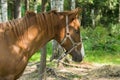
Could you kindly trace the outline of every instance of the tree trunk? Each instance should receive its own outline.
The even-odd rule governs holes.
[[[76,4],[75,6],[75,0],[71,0],[71,10],[75,9]]]
[[[46,53],[47,55],[46,45],[41,49],[41,53],[40,64],[39,75],[40,73],[39,80],[46,80],[46,74],[45,76],[46,70],[46,55],[47,57]],[[46,7],[45,6],[47,2],[47,0],[42,0],[42,12],[45,12],[46,11]]]
[[[42,0],[42,12],[46,12],[46,6],[47,0]]]
[[[11,20],[14,18],[14,5],[13,0],[9,1],[11,0],[8,0],[8,19]]]
[[[40,63],[39,72],[40,76],[39,74],[39,80],[46,80],[46,55],[47,57],[46,52],[47,54],[46,50],[46,46],[44,46],[41,50],[41,54]]]
[[[51,62],[53,59],[57,59],[63,51],[60,45],[54,40],[53,41],[53,51],[52,56],[50,60]],[[51,9],[53,10],[57,10],[58,12],[63,11],[63,8],[64,0],[51,0]]]
[[[37,12],[37,0],[34,0],[34,10],[36,14]]]
[[[25,0],[25,11],[29,10],[29,0]]]
[[[64,0],[51,0],[51,9],[53,10],[57,10],[58,12],[63,11],[63,8]]]
[[[93,13],[95,13],[94,9],[91,9],[91,13],[92,25],[93,29],[95,26],[95,14]]]
[[[1,4],[1,0],[0,2],[0,22],[2,22],[2,15]]]
[[[14,18],[17,19],[15,18],[20,18],[21,16],[21,10],[20,1],[22,0],[14,0]]]
[[[2,17],[1,15],[2,21],[7,21],[8,20],[7,11],[7,0],[1,0],[1,11]]]
[[[119,1],[119,18],[118,22],[120,23],[120,0]]]

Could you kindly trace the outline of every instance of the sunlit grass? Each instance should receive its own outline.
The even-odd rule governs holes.
[[[36,52],[30,59],[29,62],[33,62],[33,61],[37,62],[40,61],[40,52]]]
[[[93,50],[85,50],[86,55],[85,56],[84,61],[88,62],[97,63],[112,64],[120,64],[120,52],[109,51],[97,50],[91,51]],[[40,61],[40,51],[37,52],[33,55],[29,61],[32,62],[36,62]],[[52,52],[52,45],[50,41],[47,45],[47,60],[51,60],[50,59]],[[48,63],[48,65],[53,65],[49,63]]]
[[[40,50],[38,51],[31,57],[29,61],[31,62],[36,61],[34,62],[40,61],[40,58],[41,54]],[[49,60],[51,56],[52,52],[52,45],[51,41],[49,42],[48,43],[46,47],[47,47],[47,60]]]
[[[86,51],[86,55],[84,59],[84,61],[90,62],[99,63],[112,64],[120,64],[120,53],[112,53],[104,51]]]

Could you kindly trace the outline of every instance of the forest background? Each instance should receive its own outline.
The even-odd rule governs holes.
[[[93,62],[109,64],[120,64],[120,0],[75,0],[76,6],[77,7],[82,8],[82,13],[80,13],[81,18],[81,33],[83,40],[85,51],[86,55],[84,61],[87,62]],[[24,16],[27,10],[34,11],[37,13],[41,12],[42,7],[41,0],[0,0],[0,22],[2,22],[14,19],[19,18]],[[52,44],[50,41],[47,45],[47,59],[49,59],[52,54]],[[64,10],[71,10],[71,0],[64,0]],[[39,51],[29,60],[32,61],[38,61],[40,60],[39,55],[40,55]],[[46,7],[46,11],[51,11],[50,0],[48,0],[45,6]],[[45,1],[47,0],[43,0]]]

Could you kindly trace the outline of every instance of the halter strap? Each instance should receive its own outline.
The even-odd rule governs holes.
[[[61,45],[65,42],[69,34],[70,34],[69,31],[68,18],[68,16],[66,16],[66,35],[64,39],[62,40]]]
[[[68,20],[68,16],[66,16],[66,34],[69,34],[69,25]]]
[[[66,38],[70,39],[70,40],[74,46],[76,44],[75,41],[71,38],[69,29],[68,18],[68,14],[66,17],[66,34],[64,38],[61,43],[61,45],[68,39]]]
[[[70,34],[69,27],[68,18],[68,14],[66,17],[66,34],[64,38],[61,43],[61,46],[67,39],[68,38],[70,40],[73,46],[77,44],[71,37]]]
[[[60,44],[63,45],[64,43],[67,39],[68,38],[71,42],[73,46],[69,51],[65,52],[58,58],[58,62],[68,54],[72,52],[76,47],[82,44],[81,42],[75,42],[70,35],[69,27],[68,14],[66,17],[66,34],[64,38]]]

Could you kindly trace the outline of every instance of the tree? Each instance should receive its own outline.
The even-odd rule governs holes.
[[[75,4],[75,0],[71,0],[71,11],[73,8],[74,10],[76,5]]]
[[[10,20],[14,18],[14,4],[13,0],[8,0],[8,19]]]
[[[119,0],[118,5],[119,3],[119,18],[118,22],[120,23],[120,0]]]
[[[29,10],[29,0],[25,0],[25,11]]]
[[[95,12],[93,7],[91,10],[91,15],[92,23],[92,27],[95,27]]]
[[[46,70],[46,58],[47,54],[46,56],[47,52],[46,49],[46,45],[41,49],[41,53],[40,64],[40,68],[39,72],[40,76],[39,75],[39,80],[43,80],[44,77],[44,80],[46,80],[46,75],[44,74]],[[47,2],[47,0],[42,0],[42,12],[45,12],[46,10],[46,6],[45,6]]]
[[[46,10],[46,8],[47,0],[42,0],[42,12],[45,12]]]
[[[37,12],[37,0],[34,0],[34,10],[36,14]]]
[[[1,21],[7,21],[8,20],[7,11],[7,0],[1,0]]]
[[[53,50],[52,56],[50,60],[51,61],[54,59],[58,58],[62,52],[63,51],[60,45],[54,40],[53,41],[53,48],[52,52]],[[51,0],[51,9],[53,10],[57,10],[58,12],[63,11],[63,8],[64,0]]]
[[[58,12],[63,11],[63,8],[64,0],[51,0],[51,9],[53,10],[57,10]]]
[[[40,76],[39,74],[39,80],[44,80],[42,79],[46,80],[46,74],[45,76],[46,70],[46,58],[47,54],[46,56],[47,53],[46,48],[46,44],[45,46],[41,48],[41,54],[40,63],[39,72]]]
[[[21,0],[14,0],[14,18],[20,18],[21,16],[21,5],[20,4]]]
[[[1,5],[1,1],[0,3],[0,22],[2,22],[2,14]]]

